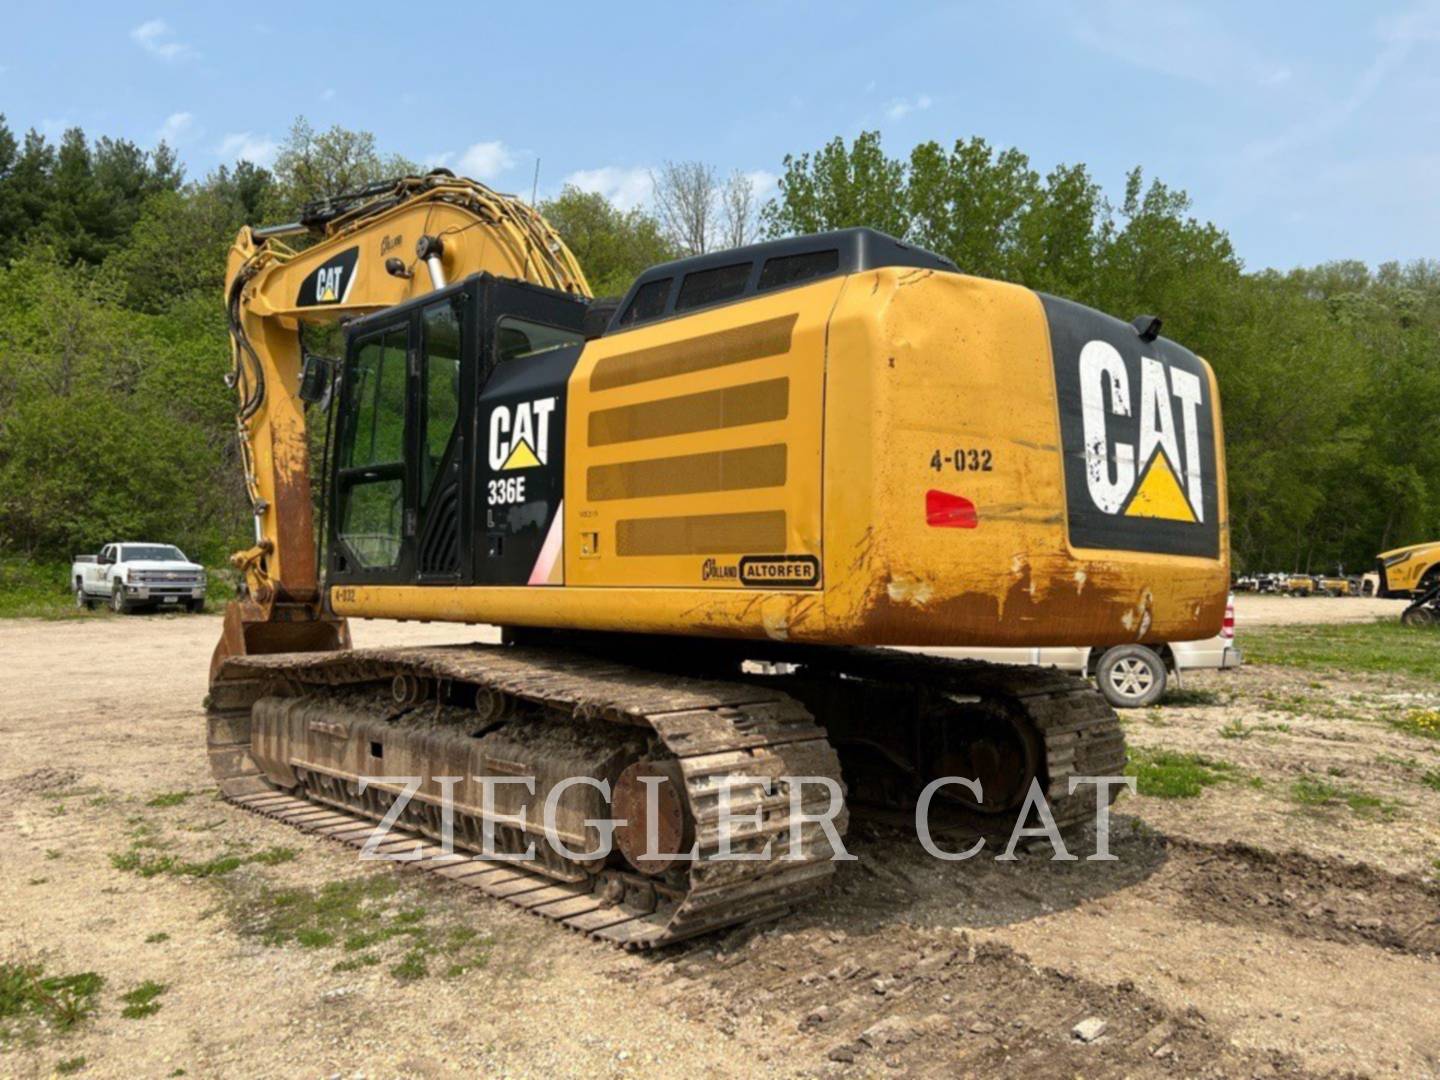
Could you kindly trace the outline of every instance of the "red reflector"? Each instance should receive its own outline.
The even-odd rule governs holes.
[[[932,489],[926,492],[926,524],[935,527],[973,528],[978,527],[978,518],[975,505],[969,500],[963,497]]]

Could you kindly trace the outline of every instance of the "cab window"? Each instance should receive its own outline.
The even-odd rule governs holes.
[[[664,313],[673,278],[668,277],[648,282],[640,287],[619,320],[619,326],[628,326],[652,320],[661,317]]]
[[[498,320],[496,332],[496,363],[504,363],[517,360],[526,360],[559,348],[583,343],[583,334],[512,316],[505,316]]]
[[[721,303],[739,297],[743,294],[750,275],[751,263],[746,262],[689,273],[684,279],[675,306],[676,313],[692,310]]]

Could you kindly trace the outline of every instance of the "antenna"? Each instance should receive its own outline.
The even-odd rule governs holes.
[[[538,190],[538,180],[540,172],[541,159],[537,156],[535,165],[534,178],[532,186],[532,193],[531,206],[535,207]]]

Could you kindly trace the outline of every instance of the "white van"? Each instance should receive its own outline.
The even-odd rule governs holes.
[[[1228,602],[1222,632],[1213,638],[1198,641],[1117,645],[1109,647],[980,648],[976,649],[918,648],[907,650],[955,658],[983,660],[993,662],[1049,666],[1095,678],[1101,692],[1115,708],[1139,708],[1159,702],[1172,675],[1178,680],[1182,670],[1239,668],[1244,658],[1235,644],[1233,595]]]

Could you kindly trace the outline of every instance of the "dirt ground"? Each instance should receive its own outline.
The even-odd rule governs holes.
[[[1273,626],[1311,623],[1365,622],[1380,618],[1398,618],[1408,601],[1369,598],[1321,597],[1294,597],[1266,594],[1242,594],[1235,596],[1236,624],[1239,629],[1249,626]]]
[[[205,764],[201,703],[216,617],[155,616],[54,622],[0,621],[0,824],[7,839],[0,885],[0,963],[44,963],[47,973],[98,972],[106,981],[94,1015],[66,1033],[31,1026],[0,1046],[0,1075],[49,1076],[60,1066],[84,1076],[754,1076],[1440,1076],[1440,741],[1404,733],[1386,722],[1412,709],[1440,707],[1436,685],[1259,668],[1187,677],[1183,698],[1124,718],[1132,747],[1202,754],[1212,782],[1193,798],[1123,796],[1113,813],[1112,862],[1092,861],[1094,835],[1076,838],[1077,862],[1050,861],[1048,846],[1011,861],[936,862],[903,830],[859,824],[832,892],[779,925],[732,932],[650,955],[625,955],[458,886],[356,861],[353,851],[219,802]],[[381,933],[332,939],[275,921],[340,884],[380,895]],[[1371,602],[1240,598],[1242,628],[1341,605],[1342,618]],[[375,623],[356,626],[357,645],[478,639],[478,630]],[[122,995],[149,982],[163,985],[157,1013],[127,1018]],[[404,949],[421,936],[446,945],[416,962]],[[1104,1029],[1089,1042],[1073,1033],[1082,1021]]]

